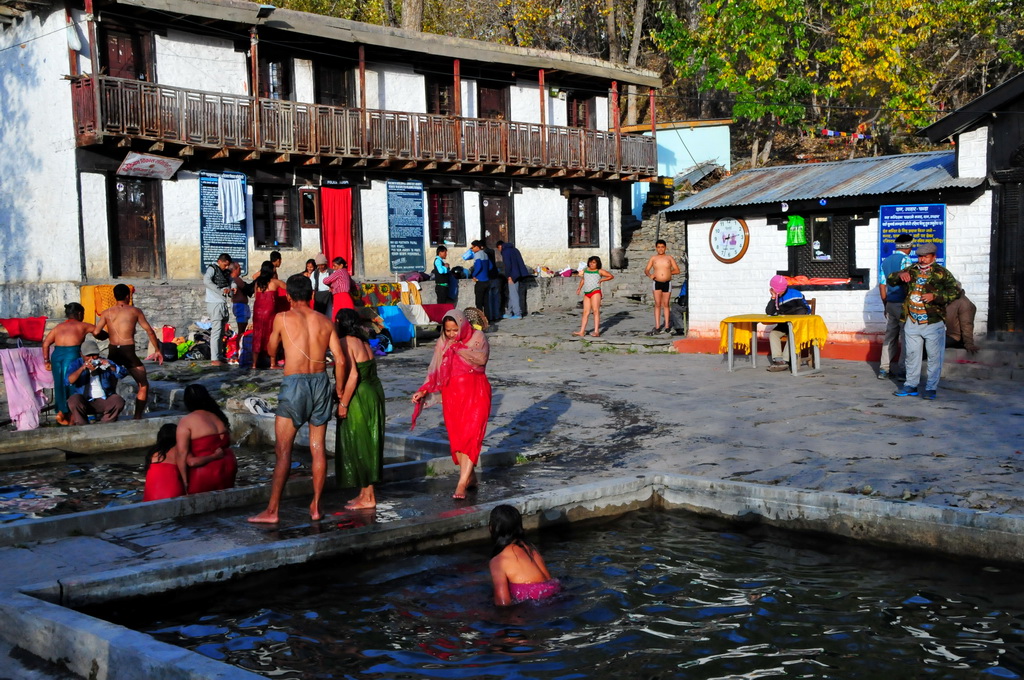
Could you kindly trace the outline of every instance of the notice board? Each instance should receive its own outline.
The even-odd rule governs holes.
[[[881,271],[880,262],[895,251],[895,238],[905,232],[913,237],[915,251],[911,251],[911,259],[916,262],[916,248],[925,243],[933,243],[937,246],[936,261],[945,266],[946,204],[925,204],[923,205],[898,205],[880,206],[879,211],[879,271]]]
[[[227,172],[217,173],[202,171],[199,175],[200,233],[200,272],[205,273],[207,267],[215,262],[221,253],[227,253],[240,264],[242,274],[248,274],[248,250],[247,227],[244,215],[245,198],[247,194],[245,173]],[[222,208],[221,177],[241,185],[242,207],[242,219],[229,221],[225,216]]]
[[[422,183],[418,181],[387,181],[387,198],[390,270],[396,273],[420,271],[425,270],[425,215]]]

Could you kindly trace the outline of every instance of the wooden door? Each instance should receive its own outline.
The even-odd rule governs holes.
[[[151,179],[116,177],[114,185],[116,219],[111,240],[115,276],[139,278],[154,278],[164,275],[164,266],[162,251],[162,231],[158,223],[159,207],[159,182]]]
[[[508,195],[492,194],[483,194],[481,198],[481,223],[482,233],[481,238],[486,241],[488,247],[493,248],[497,241],[512,241],[512,224],[509,212],[510,201]]]
[[[107,74],[113,77],[134,80],[152,81],[154,68],[152,56],[152,39],[151,34],[112,29],[106,29],[105,34],[105,67]]]

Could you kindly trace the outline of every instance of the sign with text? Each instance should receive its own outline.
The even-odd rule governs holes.
[[[148,154],[143,154],[135,152],[129,152],[119,167],[117,173],[118,175],[169,180],[182,165],[184,160]]]
[[[925,205],[898,205],[880,206],[879,211],[879,263],[895,251],[895,240],[898,235],[905,233],[913,236],[915,248],[925,243],[934,243],[937,247],[936,261],[945,266],[946,204],[927,204]],[[915,251],[911,252],[912,259],[916,262]]]
[[[199,173],[200,231],[200,272],[205,273],[207,267],[215,262],[221,253],[226,253],[241,265],[242,274],[248,274],[247,227],[245,217],[246,191],[246,177],[245,173],[231,172],[215,173],[203,171]]]
[[[425,215],[422,183],[418,181],[387,181],[387,197],[390,267],[394,273],[421,271],[425,270]]]

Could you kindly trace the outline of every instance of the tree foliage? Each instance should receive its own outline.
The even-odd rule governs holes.
[[[846,124],[877,122],[903,130],[932,122],[940,111],[959,106],[1006,79],[1024,63],[1024,20],[1016,16],[1014,0],[725,0],[706,0],[691,17],[668,10],[661,13],[663,27],[654,37],[682,78],[693,79],[700,90],[734,98],[734,116],[755,119],[770,115],[785,123]]]

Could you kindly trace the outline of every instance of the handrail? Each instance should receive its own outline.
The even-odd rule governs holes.
[[[119,135],[190,145],[280,153],[394,160],[458,162],[586,171],[654,175],[656,171],[656,146],[652,137],[606,131],[505,120],[469,118],[384,110],[365,110],[365,121],[358,109],[203,91],[140,81],[100,76],[73,79],[75,122],[80,144],[92,143],[90,135]],[[99,89],[99,112],[90,101],[94,87]],[[259,126],[254,125],[255,106],[259,106]],[[615,161],[621,144],[621,164]]]

